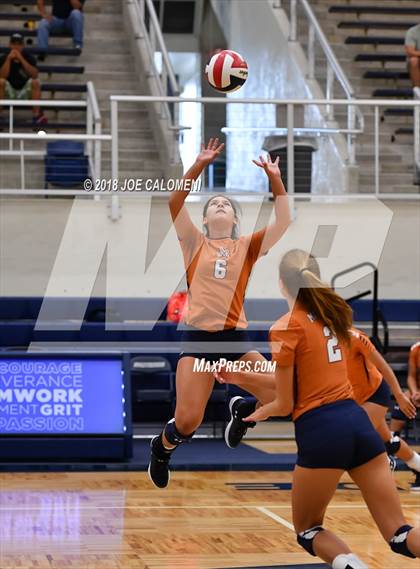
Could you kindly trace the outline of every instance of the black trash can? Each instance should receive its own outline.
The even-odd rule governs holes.
[[[306,137],[305,140],[294,141],[294,189],[295,193],[311,193],[312,164],[313,152],[318,149],[315,139]],[[279,162],[282,174],[282,179],[287,191],[287,174],[288,170],[287,155],[287,137],[275,137],[278,140],[273,140],[274,137],[269,137],[264,142],[263,149],[267,151],[273,161],[279,156]]]

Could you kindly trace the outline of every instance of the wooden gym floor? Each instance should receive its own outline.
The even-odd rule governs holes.
[[[152,488],[146,473],[16,473],[0,474],[0,569],[208,569],[321,563],[297,546],[291,524],[290,491],[277,488],[291,480],[291,472],[173,472],[170,487],[164,491]],[[328,512],[325,525],[337,532],[372,569],[420,569],[420,561],[397,556],[383,543],[357,490],[350,484],[337,492]],[[420,524],[420,495],[409,491],[410,472],[399,472],[396,476],[405,513],[410,524]]]

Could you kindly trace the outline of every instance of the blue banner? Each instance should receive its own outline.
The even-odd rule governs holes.
[[[92,434],[122,434],[126,431],[124,405],[124,378],[121,360],[105,359],[22,359],[0,359],[0,434],[59,434],[63,435]]]

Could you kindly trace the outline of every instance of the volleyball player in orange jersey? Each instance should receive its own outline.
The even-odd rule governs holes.
[[[409,354],[408,371],[408,375],[407,382],[411,398],[416,406],[420,407],[420,342],[416,342],[411,348]]]
[[[274,324],[270,331],[270,341],[273,359],[276,363],[276,395],[273,401],[260,407],[244,421],[261,421],[273,416],[285,416],[292,414],[298,451],[297,463],[293,472],[292,495],[293,521],[299,544],[312,555],[320,557],[335,569],[367,569],[366,565],[334,533],[321,527],[327,507],[333,496],[342,475],[346,470],[359,488],[382,535],[395,553],[412,558],[420,558],[420,529],[407,525],[401,507],[397,490],[389,467],[384,445],[365,411],[353,400],[353,390],[347,375],[346,348],[350,344],[351,310],[344,300],[318,278],[319,268],[315,259],[303,250],[292,250],[284,256],[280,264],[280,288],[289,305],[289,312]],[[261,374],[251,372],[247,374],[252,381],[258,382]]]
[[[290,220],[287,195],[282,182],[277,160],[273,162],[267,156],[267,161],[262,158],[254,163],[266,172],[275,198],[274,208],[275,221],[261,230],[246,236],[239,236],[239,209],[236,203],[226,195],[217,195],[208,200],[203,210],[203,221],[204,231],[200,231],[193,223],[184,204],[193,180],[198,178],[206,166],[219,156],[225,146],[212,138],[205,149],[204,145],[194,164],[184,176],[184,191],[172,193],[169,200],[170,211],[181,247],[184,259],[188,289],[187,309],[184,318],[185,328],[182,335],[182,349],[176,372],[176,404],[175,417],[167,423],[161,434],[152,439],[150,461],[148,471],[150,479],[159,488],[165,488],[169,482],[169,462],[171,455],[178,445],[190,441],[202,421],[206,406],[214,386],[214,373],[207,369],[193,369],[197,361],[215,363],[222,357],[230,361],[240,360],[250,362],[265,360],[261,354],[255,352],[246,332],[247,324],[243,308],[245,292],[254,263],[277,242],[288,227]],[[234,447],[244,435],[249,424],[242,421],[242,417],[247,415],[255,409],[255,403],[249,404],[244,398],[234,398],[230,404],[231,414],[229,443]],[[262,403],[270,401],[274,395],[273,389],[266,390],[262,382],[250,388],[250,392]]]
[[[407,384],[409,396],[416,408],[420,408],[420,341],[410,347],[408,363],[408,371]],[[394,439],[401,440],[399,437],[400,431],[405,427],[407,420],[411,417],[406,414],[403,408],[399,405],[397,401],[392,410],[390,428]],[[411,484],[412,491],[420,491],[420,472],[406,461],[412,469],[416,471],[416,477],[414,483]]]
[[[351,343],[346,355],[347,366],[350,382],[352,383],[355,399],[367,412],[372,423],[384,442],[388,455],[395,455],[406,463],[416,474],[416,481],[412,485],[412,490],[418,490],[417,480],[420,469],[420,456],[408,446],[406,442],[400,439],[398,435],[392,434],[385,420],[387,410],[391,405],[390,388],[399,407],[408,418],[416,418],[416,408],[410,399],[404,394],[392,369],[376,349],[366,334],[352,327],[351,332]]]
[[[420,341],[410,347],[408,363],[408,371],[407,384],[410,397],[415,406],[418,408],[420,407]],[[407,417],[397,403],[392,410],[391,429],[394,432],[398,432],[402,430],[406,423]]]

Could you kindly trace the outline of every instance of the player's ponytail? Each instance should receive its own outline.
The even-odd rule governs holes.
[[[295,249],[285,254],[280,262],[279,275],[288,293],[299,302],[318,319],[324,323],[339,339],[347,343],[350,341],[350,329],[352,325],[352,311],[349,305],[325,283],[321,280],[319,265],[313,256],[303,250]]]

